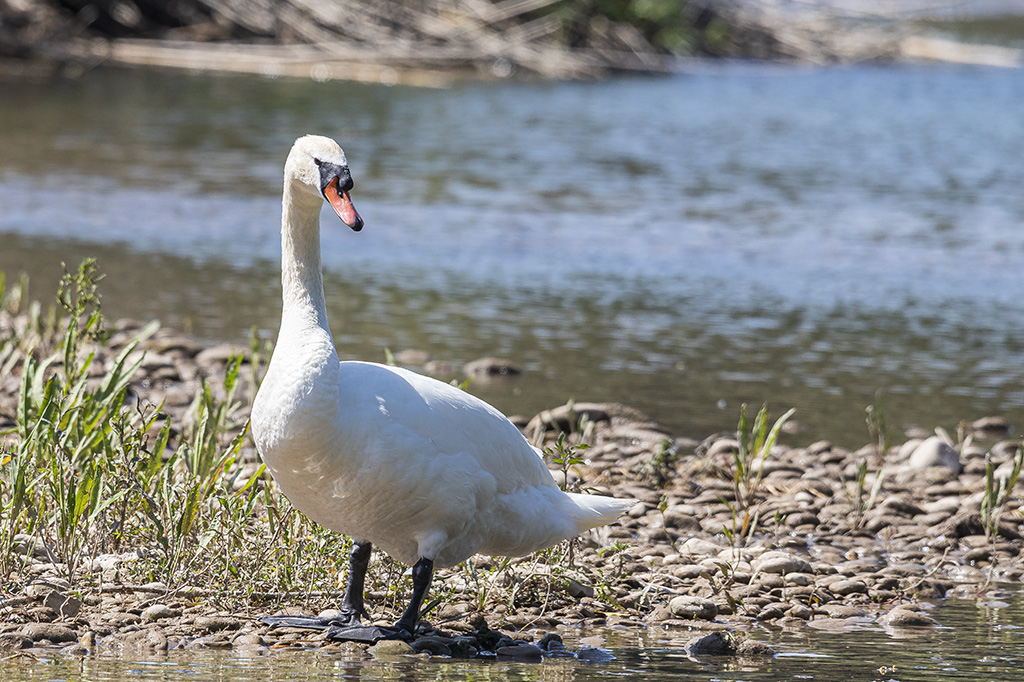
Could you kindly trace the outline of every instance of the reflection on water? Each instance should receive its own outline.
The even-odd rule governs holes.
[[[0,660],[0,678],[12,682],[142,679],[147,680],[315,680],[329,679],[398,680],[402,679],[523,681],[580,682],[625,677],[655,681],[666,680],[777,682],[792,680],[890,680],[894,682],[928,682],[941,679],[961,679],[973,682],[1015,680],[1024,661],[1024,598],[1018,587],[1010,591],[992,593],[978,600],[950,599],[931,610],[943,627],[894,631],[863,622],[843,628],[811,628],[800,622],[784,628],[754,628],[745,635],[769,643],[779,655],[773,659],[691,658],[685,652],[685,643],[702,633],[658,628],[637,630],[609,629],[581,634],[600,637],[615,659],[603,665],[550,658],[539,664],[502,661],[468,661],[418,656],[380,662],[360,653],[340,654],[313,650],[229,652],[195,649],[169,652],[147,661],[125,660],[103,652],[80,659],[42,652],[43,662],[29,658]],[[568,630],[564,639],[573,649],[580,634]]]
[[[29,270],[39,296],[56,281],[60,262],[99,256],[108,313],[161,319],[211,340],[245,341],[251,325],[273,336],[279,311],[277,277],[280,165],[294,136],[311,130],[337,136],[348,152],[356,182],[354,197],[368,228],[355,236],[325,213],[324,258],[333,325],[342,354],[379,360],[387,349],[420,348],[457,365],[484,354],[508,356],[529,371],[517,383],[471,387],[507,412],[530,413],[568,399],[624,401],[642,408],[680,434],[699,437],[734,425],[740,401],[797,407],[806,442],[822,436],[850,446],[864,443],[863,408],[884,388],[891,422],[929,426],[999,412],[1014,421],[1024,406],[1024,192],[1023,74],[1015,70],[919,67],[808,70],[728,66],[686,76],[586,84],[469,84],[447,91],[97,70],[76,80],[7,84],[0,111],[0,270]]]

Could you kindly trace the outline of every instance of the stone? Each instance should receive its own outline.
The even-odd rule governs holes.
[[[180,611],[169,607],[163,604],[153,604],[145,609],[141,615],[142,621],[148,623],[164,619],[176,617],[181,615]]]
[[[695,656],[711,656],[730,655],[736,652],[736,644],[735,639],[731,634],[719,632],[715,632],[693,640],[689,641],[685,646],[690,655]]]
[[[495,653],[500,657],[506,657],[521,660],[540,660],[543,655],[543,650],[537,645],[524,643],[501,647]]]
[[[226,630],[233,630],[238,629],[241,625],[241,621],[227,616],[200,616],[195,619],[194,626],[198,630],[210,633]]]
[[[369,648],[368,651],[374,658],[390,658],[409,655],[415,653],[412,647],[406,642],[399,640],[382,640]]]
[[[427,652],[432,655],[450,657],[452,654],[449,644],[452,640],[450,638],[440,637],[425,636],[417,639],[410,644],[413,651],[417,653]]]
[[[895,628],[900,627],[934,627],[938,626],[938,622],[933,618],[924,613],[904,607],[896,607],[883,617],[881,621],[884,625]]]
[[[16,651],[29,648],[33,646],[33,639],[24,634],[14,632],[0,633],[0,657],[5,657]]]
[[[915,448],[909,458],[908,464],[911,468],[920,470],[938,466],[946,467],[956,473],[960,472],[962,468],[959,455],[956,450],[937,435],[926,439]]]
[[[54,643],[64,643],[77,642],[78,637],[74,631],[67,627],[62,625],[51,623],[31,623],[26,625],[22,629],[21,634],[35,641],[47,640]]]
[[[466,375],[473,377],[501,377],[514,376],[522,374],[522,369],[513,364],[510,360],[502,358],[485,357],[467,363],[463,368]]]
[[[864,594],[868,593],[868,587],[863,581],[855,579],[845,579],[833,582],[828,586],[830,591],[837,595],[844,596],[857,593]]]
[[[80,612],[82,605],[82,601],[75,596],[63,593],[56,590],[51,590],[44,599],[44,606],[52,609],[57,614],[62,617],[73,618]]]
[[[123,651],[140,653],[156,651],[166,651],[168,648],[168,641],[165,633],[160,628],[148,628],[127,633],[120,641]]]
[[[736,648],[736,655],[742,657],[774,657],[777,653],[767,644],[760,641],[747,638],[743,638]]]
[[[679,618],[699,620],[712,620],[718,615],[718,609],[713,601],[699,597],[686,595],[681,595],[673,598],[669,603],[669,609],[674,616]]]
[[[753,561],[752,566],[755,572],[784,574],[793,573],[813,573],[810,563],[798,557],[787,552],[775,551],[767,551]]]

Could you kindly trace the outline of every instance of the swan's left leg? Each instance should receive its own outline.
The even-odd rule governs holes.
[[[433,569],[433,560],[426,558],[421,558],[412,568],[413,591],[409,604],[400,619],[396,622],[395,627],[407,631],[410,635],[414,635],[420,612],[432,579]]]

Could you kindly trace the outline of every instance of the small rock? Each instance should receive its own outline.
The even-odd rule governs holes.
[[[141,615],[142,621],[147,623],[154,622],[163,619],[176,617],[181,615],[180,611],[171,608],[163,604],[153,604],[145,609]]]
[[[73,618],[80,612],[82,605],[82,601],[73,595],[63,593],[56,590],[51,590],[44,599],[44,605],[49,608],[53,609],[56,613],[62,617]]]
[[[27,635],[14,632],[9,632],[0,634],[0,656],[6,656],[16,651],[29,648],[33,646],[33,639]]]
[[[813,569],[807,561],[786,552],[776,551],[767,551],[753,561],[752,566],[756,572],[781,574],[796,573],[813,573]]]
[[[579,661],[592,664],[604,664],[614,660],[614,656],[606,650],[600,648],[582,647],[576,653],[576,659]]]
[[[376,658],[388,658],[409,655],[415,653],[412,647],[406,642],[399,640],[381,640],[368,649],[369,653]]]
[[[594,588],[590,586],[582,584],[570,578],[567,581],[564,591],[571,597],[578,599],[586,597],[587,598],[593,598],[596,593]]]
[[[503,358],[485,357],[467,363],[464,367],[465,374],[472,377],[496,377],[513,376],[522,374],[522,370],[509,360]]]
[[[417,653],[426,652],[432,655],[450,657],[452,653],[448,645],[452,641],[449,638],[426,636],[417,639],[410,644],[413,651]]]
[[[837,595],[843,596],[857,593],[866,594],[868,590],[867,586],[863,581],[854,579],[845,579],[831,583],[827,588]]]
[[[930,467],[943,466],[957,473],[961,472],[961,465],[959,455],[951,446],[938,436],[933,436],[926,439],[915,448],[909,459],[908,465],[913,469],[926,469]]]
[[[496,652],[499,657],[507,657],[522,660],[537,660],[541,659],[543,655],[543,651],[539,646],[532,644],[516,644],[516,645],[500,647]]]
[[[165,633],[158,628],[150,628],[129,632],[120,639],[120,643],[124,651],[142,653],[156,651],[166,651],[168,648],[168,641]]]
[[[763,642],[756,640],[744,638],[736,648],[736,655],[742,657],[773,657],[777,654],[769,645]]]
[[[890,627],[934,627],[939,625],[936,620],[924,613],[906,608],[897,607],[892,610],[881,619],[882,623]]]
[[[736,643],[734,637],[728,633],[716,632],[699,638],[692,640],[685,645],[689,653],[694,656],[723,655],[730,655],[736,652]]]
[[[669,609],[674,616],[686,619],[691,619],[712,620],[718,615],[718,609],[713,601],[695,596],[683,595],[673,598],[669,603]]]
[[[75,632],[66,626],[50,623],[30,623],[22,628],[22,635],[31,639],[34,641],[47,640],[54,643],[63,643],[76,642],[78,638]]]
[[[233,618],[222,616],[200,616],[195,619],[194,625],[198,630],[210,633],[226,630],[232,630],[237,629],[241,626],[241,622]]]
[[[803,620],[809,620],[813,617],[813,612],[811,608],[803,604],[794,604],[786,613],[786,615]]]

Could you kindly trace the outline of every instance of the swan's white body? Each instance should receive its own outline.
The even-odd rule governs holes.
[[[410,565],[425,557],[440,566],[456,564],[475,553],[521,556],[612,521],[634,501],[561,492],[535,449],[501,413],[476,397],[442,382],[399,368],[364,362],[340,362],[329,329],[320,267],[319,214],[322,201],[308,167],[325,159],[347,168],[343,152],[331,139],[309,136],[297,140],[286,165],[282,224],[282,275],[284,303],[280,335],[252,412],[252,430],[259,451],[276,481],[298,509],[326,527],[375,544],[399,561]]]

